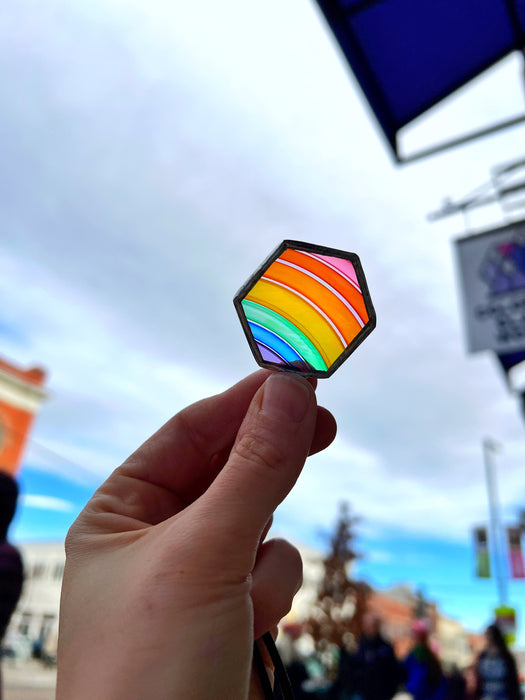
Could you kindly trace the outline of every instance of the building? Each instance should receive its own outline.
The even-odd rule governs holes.
[[[62,580],[65,562],[64,542],[38,542],[18,545],[23,558],[25,579],[21,598],[11,619],[6,638],[6,644],[15,641],[26,641],[29,647],[35,644],[46,645],[50,654],[55,650],[58,633],[58,621]]]
[[[408,653],[412,645],[411,629],[414,618],[413,602],[409,600],[408,601],[394,597],[385,592],[373,591],[370,597],[368,605],[369,611],[377,615],[383,621],[383,632],[386,638],[393,644],[396,655],[400,658],[404,658]]]
[[[436,603],[425,599],[423,595],[407,584],[399,584],[383,591],[372,590],[368,602],[368,610],[382,619],[384,636],[392,642],[398,658],[404,658],[413,646],[412,626],[416,617],[424,617],[428,624],[430,632],[431,644],[438,653],[445,666],[456,666],[463,668],[472,662],[474,655],[472,645],[472,637],[463,627],[460,622],[441,613]],[[295,597],[292,609],[283,621],[283,627],[297,630],[309,618],[324,571],[323,564],[323,554],[317,550],[294,543],[299,550],[303,561],[303,585]]]
[[[64,542],[23,543],[20,548],[24,560],[25,578],[23,593],[10,624],[7,639],[23,639],[30,645],[36,643],[44,645],[50,655],[56,647],[61,587],[65,561]],[[416,612],[421,604],[421,596],[406,585],[400,585],[383,591],[372,591],[368,603],[368,609],[379,616],[383,622],[383,633],[393,644],[398,657],[402,658],[408,654],[413,642],[411,630]],[[474,659],[473,646],[474,639],[479,645],[482,636],[468,634],[459,621],[442,614],[434,602],[424,601],[432,633],[432,640],[443,662],[449,666],[456,665],[462,669]],[[292,609],[283,621],[283,627],[297,630],[301,634],[302,623],[310,617],[313,605],[316,600],[318,587],[324,573],[322,553],[316,549],[295,543],[300,552],[303,562],[303,585],[295,597]],[[304,635],[299,646],[305,655],[313,651],[313,641]]]
[[[46,396],[44,385],[46,374],[44,370],[38,367],[33,367],[25,370],[4,359],[0,359],[0,469],[14,477],[20,465],[24,449],[34,417]]]
[[[460,622],[454,619],[439,613],[437,621],[436,635],[438,642],[438,649],[439,655],[444,664],[450,666],[456,666],[460,668],[464,668],[473,662],[474,656],[469,637],[469,633],[464,629]]]
[[[294,598],[292,609],[286,619],[287,623],[301,622],[307,619],[310,615],[313,604],[316,601],[318,588],[324,572],[323,563],[324,556],[320,551],[293,541],[293,545],[299,550],[303,564],[303,582],[301,587]]]
[[[413,643],[411,630],[415,617],[422,617],[428,622],[431,646],[435,649],[444,665],[448,667],[456,666],[462,669],[472,662],[474,656],[471,644],[471,636],[458,620],[447,616],[442,613],[435,602],[426,600],[420,592],[416,592],[408,585],[400,584],[385,591],[372,593],[370,604],[370,608],[379,615],[384,622],[384,630],[386,635],[393,643],[397,656],[403,658],[408,653]]]
[[[0,357],[0,470],[15,478],[22,462],[23,452],[28,439],[33,420],[47,394],[44,385],[47,373],[39,367],[24,369]],[[53,593],[37,594],[43,605],[35,607],[32,594],[33,582],[37,580],[42,572],[41,568],[36,567],[36,560],[33,551],[26,551],[26,546],[21,548],[25,561],[26,581],[20,603],[25,600],[25,607],[21,608],[20,604],[14,614],[6,638],[6,644],[15,629],[20,631],[17,635],[21,639],[38,638],[42,631],[46,632],[57,618],[57,598],[56,589]],[[58,585],[58,597],[60,594],[61,573]],[[21,618],[20,610],[33,612],[26,612]]]

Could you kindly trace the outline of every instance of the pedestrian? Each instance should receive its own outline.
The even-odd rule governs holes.
[[[486,647],[478,658],[476,665],[477,684],[476,696],[482,700],[521,700],[519,679],[515,661],[508,647],[500,629],[495,623],[487,628],[485,635]]]
[[[0,471],[0,645],[2,644],[11,616],[15,609],[21,594],[23,582],[23,566],[21,557],[19,552],[13,545],[8,542],[8,530],[16,510],[18,494],[18,487],[16,481],[7,473]],[[0,700],[2,696],[2,679],[0,666]]]
[[[358,672],[356,654],[357,649],[353,635],[346,633],[343,637],[343,642],[339,649],[339,658],[338,662],[337,675],[329,693],[329,700],[360,700],[357,695]]]
[[[421,620],[416,620],[412,627],[412,632],[414,643],[411,651],[404,662],[405,680],[406,690],[413,696],[414,700],[444,700],[447,694],[447,682],[440,662],[437,656],[430,646],[429,641],[429,632],[427,624]]]
[[[478,675],[477,670],[476,663],[472,663],[463,670],[463,675],[465,683],[465,700],[478,700]]]
[[[456,664],[452,664],[448,670],[447,668],[446,677],[447,687],[446,700],[467,700],[467,683],[464,675]]]
[[[352,654],[342,649],[338,675],[332,693],[333,698],[339,700],[353,699],[370,700],[390,700],[395,695],[402,680],[402,671],[391,644],[384,637],[381,630],[381,619],[373,613],[366,613],[363,619],[363,632],[356,651]]]
[[[281,635],[279,649],[290,684],[293,691],[295,700],[308,700],[308,696],[304,688],[305,682],[309,680],[309,675],[304,658],[298,648],[298,642],[303,634],[303,626],[299,623],[290,623],[281,628]],[[280,693],[276,693],[276,700],[281,700],[282,696]]]

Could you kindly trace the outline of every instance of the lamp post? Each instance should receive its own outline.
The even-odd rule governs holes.
[[[492,545],[493,545],[493,558],[494,570],[498,589],[499,601],[500,606],[507,606],[507,578],[504,571],[503,566],[501,543],[501,528],[499,503],[495,473],[493,455],[501,449],[501,444],[490,438],[483,438],[483,450],[486,481],[488,497]]]

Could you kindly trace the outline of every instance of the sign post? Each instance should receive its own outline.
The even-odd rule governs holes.
[[[501,544],[501,528],[499,514],[499,505],[496,482],[494,472],[493,455],[497,450],[499,446],[495,441],[487,437],[483,441],[483,450],[489,507],[490,522],[493,556],[494,569],[498,591],[499,602],[500,606],[507,606],[507,580],[503,566]]]

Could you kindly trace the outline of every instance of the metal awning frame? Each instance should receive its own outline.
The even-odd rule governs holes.
[[[510,203],[506,200],[511,196],[525,191],[525,178],[513,182],[509,180],[521,170],[525,176],[525,158],[519,159],[493,168],[491,172],[491,179],[471,192],[461,199],[456,201],[446,200],[440,209],[429,213],[427,217],[428,221],[436,221],[457,214],[465,214],[472,209],[482,207],[486,205],[499,203],[503,211],[509,211],[525,207],[525,200],[521,200],[517,203]]]

